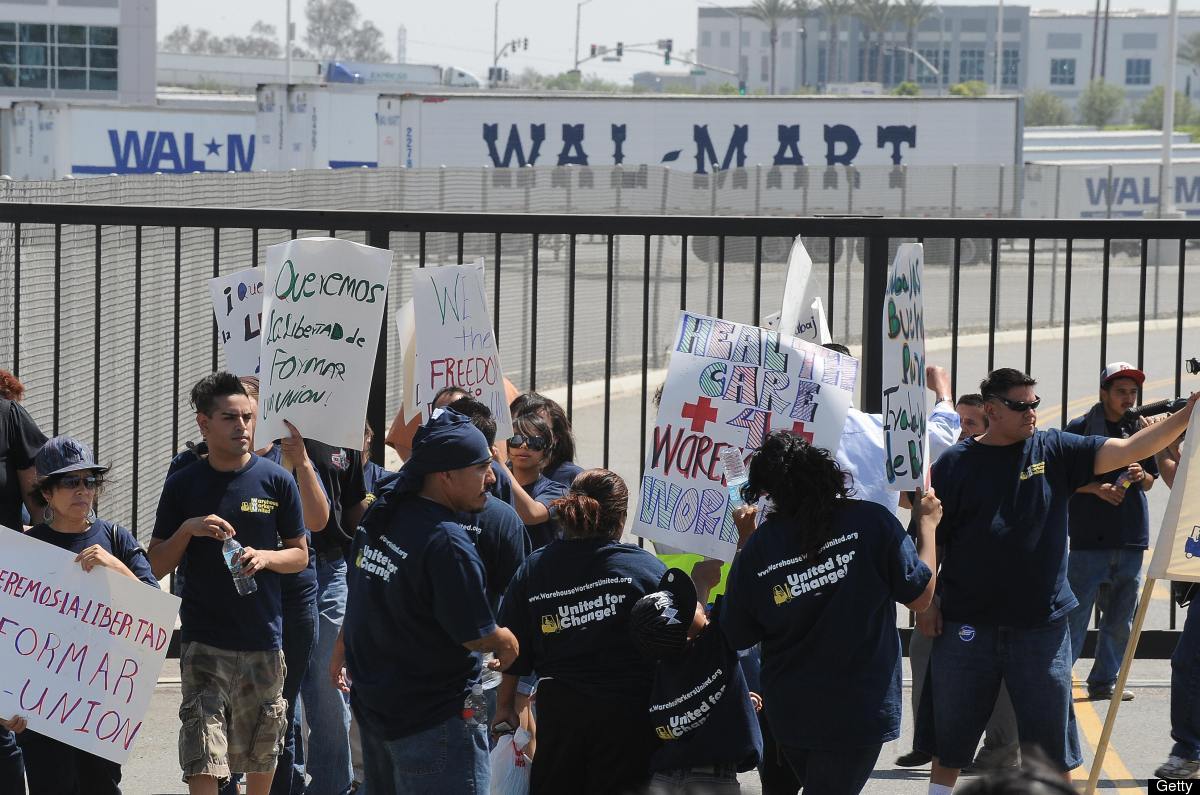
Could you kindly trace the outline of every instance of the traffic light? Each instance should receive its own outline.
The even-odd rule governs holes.
[[[524,50],[528,50],[529,43],[529,39],[527,37],[522,39],[522,49]]]
[[[671,51],[673,48],[673,39],[664,39],[658,41],[658,47],[664,51],[664,65],[670,65],[671,61]]]
[[[618,41],[616,47],[616,54],[618,58],[623,57],[623,42]]]
[[[590,44],[590,53],[591,57],[596,57],[598,49],[597,44]]]
[[[738,95],[746,95],[746,80],[739,80],[738,87]]]

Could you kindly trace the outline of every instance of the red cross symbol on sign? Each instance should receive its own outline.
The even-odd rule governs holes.
[[[711,405],[710,399],[706,396],[698,397],[697,403],[685,403],[681,411],[681,417],[691,420],[691,431],[698,433],[703,433],[707,422],[715,422],[717,418],[717,409]]]
[[[793,423],[791,431],[799,436],[808,443],[811,444],[813,440],[813,433],[805,431],[805,426],[803,422],[797,421]]]

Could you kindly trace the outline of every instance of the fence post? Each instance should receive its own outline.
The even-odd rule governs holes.
[[[388,356],[388,341],[391,332],[387,302],[383,308],[380,334],[367,406],[367,420],[374,431],[370,451],[371,459],[381,466],[385,463],[384,445],[389,425],[387,416]],[[372,229],[367,232],[367,245],[383,249],[390,249],[390,233],[386,230]],[[405,384],[406,390],[410,386]]]
[[[862,388],[860,396],[862,410],[867,413],[880,413],[882,409],[882,353],[883,311],[888,265],[888,237],[878,235],[872,235],[864,238],[863,320],[862,324],[860,384]]]

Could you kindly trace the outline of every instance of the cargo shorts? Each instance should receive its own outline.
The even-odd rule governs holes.
[[[180,661],[182,700],[179,713],[181,722],[179,741],[180,763],[185,783],[191,776],[206,775],[226,780],[233,773],[270,773],[274,770],[286,729],[286,705],[281,693],[286,671],[282,651],[229,651],[197,642],[183,644]]]

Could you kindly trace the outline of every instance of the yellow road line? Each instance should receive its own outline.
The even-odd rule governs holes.
[[[1086,699],[1086,688],[1076,686],[1073,690],[1075,712],[1077,724],[1085,740],[1094,750],[1099,741],[1103,728],[1103,722],[1093,704]],[[1110,741],[1102,769],[1103,775],[1111,781],[1131,781],[1135,779],[1118,754],[1115,744]],[[1105,792],[1115,792],[1121,795],[1137,795],[1144,792],[1144,788],[1140,786],[1121,787]],[[1082,766],[1071,773],[1073,783],[1086,783],[1088,776],[1088,769]]]

